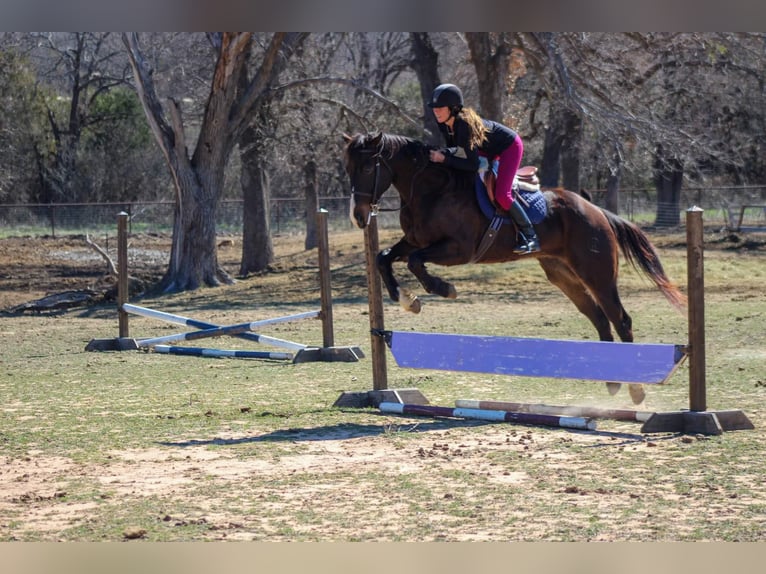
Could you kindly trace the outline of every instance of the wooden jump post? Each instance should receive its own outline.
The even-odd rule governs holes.
[[[707,411],[705,370],[703,234],[702,210],[694,206],[687,211],[688,307],[688,345],[571,341],[384,331],[382,310],[372,313],[373,304],[383,299],[374,263],[377,252],[377,226],[365,228],[370,294],[370,320],[373,345],[378,338],[387,342],[398,365],[403,367],[481,372],[510,375],[600,380],[625,383],[658,384],[667,380],[685,356],[689,356],[689,409],[662,413],[588,407],[573,407],[485,401],[458,400],[456,410],[445,407],[430,407],[432,416],[460,416],[442,414],[467,409],[492,410],[550,416],[578,416],[643,422],[641,433],[671,432],[719,434],[726,430],[752,429],[753,425],[741,410]],[[384,402],[406,404],[403,413],[416,413],[415,405],[428,405],[428,401],[416,389],[388,390],[384,380],[374,380],[374,391],[342,394],[335,406],[377,406]],[[385,378],[385,355],[373,353],[373,374],[382,372]]]
[[[429,401],[419,390],[413,388],[393,390],[388,388],[386,354],[386,345],[385,340],[375,334],[384,330],[384,314],[381,277],[377,271],[376,259],[379,249],[379,243],[377,217],[373,215],[364,230],[366,265],[366,276],[368,288],[368,297],[373,390],[369,391],[344,391],[332,406],[360,408],[376,406],[385,401],[401,403],[428,405]]]
[[[127,243],[128,215],[125,211],[118,214],[118,240],[117,244],[118,254],[118,303],[119,339],[129,338],[129,322],[127,312],[123,310],[123,304],[127,303],[129,298],[128,277],[128,258]]]
[[[695,206],[686,211],[687,252],[687,273],[689,384],[689,409],[671,412],[655,413],[645,422],[641,430],[646,433],[655,432],[675,432],[713,434],[720,434],[724,431],[754,429],[753,424],[741,410],[716,411],[707,411],[706,380],[704,279],[703,210]]]
[[[364,356],[359,347],[335,347],[334,340],[329,254],[327,211],[321,208],[317,213],[317,219],[319,236],[318,255],[321,309],[282,317],[232,325],[219,325],[130,304],[128,300],[127,230],[128,214],[123,212],[118,215],[118,303],[119,337],[115,339],[97,339],[90,341],[86,347],[87,351],[150,349],[166,354],[214,357],[229,357],[291,360],[295,363],[314,361],[332,361],[353,362]],[[271,324],[318,317],[322,322],[323,347],[316,347],[255,333],[256,328]],[[230,336],[288,349],[297,353],[213,349],[197,347],[170,346],[164,343],[195,340],[221,336]],[[158,337],[138,339],[130,338],[128,313],[192,327],[198,330]]]

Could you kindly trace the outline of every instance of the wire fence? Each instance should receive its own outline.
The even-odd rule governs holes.
[[[19,236],[53,236],[95,234],[114,231],[118,213],[125,211],[129,216],[129,233],[168,234],[172,232],[174,205],[173,201],[138,201],[134,202],[25,204],[0,204],[0,237]],[[766,185],[753,186],[690,188],[682,190],[678,207],[681,212],[694,205],[705,209],[705,223],[735,230],[766,227]],[[300,234],[305,232],[306,204],[304,199],[273,198],[270,205],[271,232],[277,234]],[[625,189],[620,191],[620,216],[642,225],[652,225],[658,210],[655,190]],[[222,235],[239,235],[243,230],[243,200],[223,200],[217,208],[217,232]],[[349,230],[353,228],[349,215],[349,197],[321,197],[318,206],[327,210],[330,230]],[[394,193],[389,192],[382,198],[378,224],[382,228],[395,228],[399,226],[398,215],[399,199]],[[605,206],[605,190],[591,190],[591,195],[596,204]]]

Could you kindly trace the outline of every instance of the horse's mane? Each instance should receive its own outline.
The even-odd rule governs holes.
[[[419,140],[406,136],[380,132],[373,133],[357,134],[350,139],[346,148],[346,154],[359,153],[374,153],[390,159],[401,154],[406,158],[414,159],[424,170],[418,173],[424,175],[437,173],[441,179],[441,189],[445,189],[443,179],[445,173],[449,181],[448,187],[467,188],[473,189],[473,183],[476,173],[446,168],[439,164],[429,162],[428,153],[434,147]]]
[[[348,145],[348,151],[373,151],[381,154],[390,159],[401,152],[407,154],[412,157],[418,157],[430,148],[426,144],[416,139],[401,135],[377,132],[377,133],[356,134],[350,141]]]

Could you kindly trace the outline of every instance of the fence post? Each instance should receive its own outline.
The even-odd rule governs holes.
[[[54,239],[55,239],[55,226],[56,228],[55,221],[55,207],[52,203],[48,205],[50,223],[51,225],[51,234]]]

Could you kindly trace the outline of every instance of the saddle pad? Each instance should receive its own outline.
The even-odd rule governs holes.
[[[516,192],[523,200],[522,205],[533,225],[539,223],[544,219],[547,214],[547,205],[543,193],[539,191],[530,192],[525,190],[517,189]],[[475,192],[481,210],[486,217],[491,220],[495,213],[495,209],[489,200],[486,188],[480,175],[476,176]],[[503,217],[503,224],[509,224],[511,220],[507,217]]]
[[[531,192],[520,189],[516,192],[523,200],[522,204],[532,224],[538,224],[544,219],[547,214],[547,204],[544,195],[540,190],[533,191]]]

